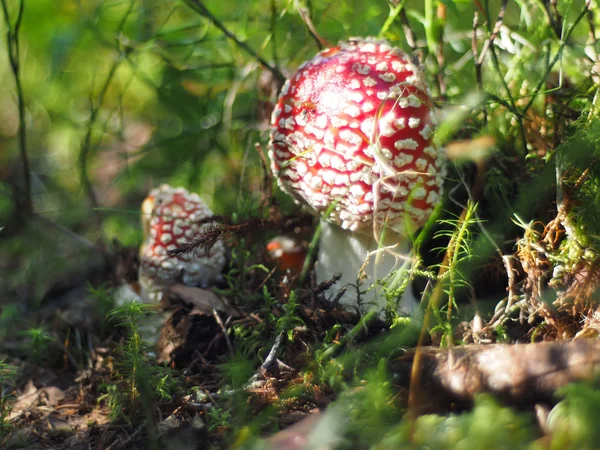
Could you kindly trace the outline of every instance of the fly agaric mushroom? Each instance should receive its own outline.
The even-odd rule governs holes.
[[[440,197],[444,173],[444,154],[432,141],[435,121],[424,75],[408,56],[385,41],[355,38],[320,52],[316,57],[302,64],[296,73],[284,84],[272,116],[269,149],[272,169],[282,190],[322,214],[320,243],[316,270],[318,281],[329,279],[341,272],[341,284],[356,284],[361,266],[371,281],[365,287],[386,276],[398,263],[398,257],[378,249],[393,243],[398,250],[401,245],[405,259],[409,251],[407,235],[426,223]],[[342,305],[355,306],[358,296],[349,289],[341,300]],[[374,288],[376,302],[380,309],[384,304]],[[412,310],[417,305],[406,305],[404,309]],[[371,255],[367,266],[367,255]]]
[[[226,264],[225,250],[223,244],[219,241],[206,253],[200,249],[172,256],[169,252],[189,243],[196,237],[206,231],[208,224],[199,224],[202,220],[212,216],[212,212],[196,193],[191,193],[183,188],[173,188],[165,184],[152,190],[142,204],[142,222],[145,240],[140,250],[140,260],[139,279],[142,290],[142,297],[145,301],[154,303],[160,301],[166,289],[179,281],[188,286],[205,286],[217,280]]]

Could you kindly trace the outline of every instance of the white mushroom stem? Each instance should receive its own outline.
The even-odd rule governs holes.
[[[349,310],[354,310],[358,303],[358,294],[356,287],[360,269],[368,258],[368,263],[365,268],[367,279],[362,281],[359,291],[363,292],[372,287],[367,293],[361,296],[361,304],[366,312],[370,310],[381,312],[387,304],[382,286],[375,282],[384,278],[398,268],[408,272],[411,263],[410,244],[407,238],[396,235],[387,238],[385,244],[377,242],[373,235],[360,234],[345,230],[334,224],[321,220],[321,232],[316,272],[318,282],[329,280],[341,272],[341,279],[330,290],[332,299],[336,298],[336,294],[342,287],[346,287],[346,291],[340,299],[340,303]],[[418,302],[409,285],[404,292],[398,306],[398,312],[405,314],[414,314],[418,306]],[[393,247],[388,249],[385,245]]]

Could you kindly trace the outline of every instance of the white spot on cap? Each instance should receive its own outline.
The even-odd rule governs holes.
[[[335,197],[339,197],[346,196],[348,193],[349,188],[345,185],[340,185],[342,186],[337,186],[333,187],[331,191],[331,195]],[[338,176],[340,175],[336,175],[336,177]]]
[[[370,77],[366,77],[363,81],[363,84],[367,87],[371,87],[377,85],[377,81],[374,79]]]
[[[370,102],[366,102],[362,105],[361,109],[362,107],[363,112],[367,113],[375,109],[375,106]]]
[[[365,119],[360,126],[361,131],[369,138],[371,137],[373,130],[373,119]]]
[[[408,121],[408,126],[412,129],[414,129],[418,127],[420,123],[420,119],[418,118],[411,117]],[[425,139],[427,139],[426,137]]]
[[[413,155],[408,154],[404,153],[401,153],[395,157],[393,162],[396,167],[401,167],[405,165],[410,164],[413,160],[414,159]]]
[[[388,68],[387,62],[383,61],[376,65],[376,70],[379,71],[386,71]]]
[[[286,105],[285,103],[284,108],[285,113],[290,113],[292,110],[293,109],[291,105],[287,104]]]
[[[430,191],[428,195],[427,194],[426,203],[429,204],[435,204],[437,201],[439,197],[439,195],[434,191]]]
[[[292,131],[295,129],[295,125],[296,123],[294,117],[289,116],[285,121],[285,128]],[[297,118],[302,118],[301,114],[297,116]],[[302,126],[300,123],[298,124]]]
[[[378,92],[377,95],[376,95],[378,99],[383,100],[387,98],[388,97],[388,93],[382,91]]]
[[[286,151],[282,151],[278,149],[274,152],[278,159],[285,160],[292,156],[291,155],[290,153]],[[272,153],[270,157],[273,158]]]
[[[327,116],[323,114],[322,114],[318,116],[315,121],[315,126],[320,127],[318,128],[325,129],[327,126]]]
[[[352,153],[356,147],[357,146],[353,146],[345,145],[341,143],[337,143],[335,149],[336,152],[341,155],[345,155],[349,153]]]
[[[174,224],[173,233],[176,237],[177,236],[183,233],[183,222],[180,220],[176,220]]]
[[[309,134],[313,134],[315,136],[320,140],[324,138],[325,132],[322,130],[317,128],[311,124],[307,124],[305,128],[305,132]]]
[[[335,155],[334,154],[331,158],[331,167],[339,171],[343,171],[347,169],[346,168],[342,160],[339,156]]]
[[[365,193],[365,191],[361,184],[353,184],[350,188],[350,193],[353,195],[357,197],[362,197]]]
[[[360,82],[356,79],[352,79],[350,83],[350,88],[353,89],[360,89],[361,87]]]
[[[330,118],[331,123],[335,128],[339,128],[347,125],[349,123],[345,120],[335,116]]]
[[[386,82],[390,83],[395,81],[396,79],[396,75],[391,72],[387,72],[379,75],[379,78]]]
[[[428,140],[432,136],[433,132],[432,128],[428,125],[430,124],[425,124],[423,128],[419,131],[419,134],[424,138],[422,139]]]
[[[417,108],[421,106],[423,102],[422,103],[421,99],[416,96],[412,94],[408,96],[408,104],[412,107]]]
[[[336,174],[334,184],[340,186],[345,186],[349,184],[350,180],[349,175],[345,173],[340,173],[342,174]]]
[[[389,137],[396,133],[396,129],[391,126],[394,121],[395,117],[392,111],[384,116],[379,120],[379,131],[382,136]]]
[[[418,147],[418,142],[413,139],[408,138],[410,139],[399,140],[394,143],[395,148],[399,150],[416,150]]]
[[[393,120],[393,125],[396,130],[401,130],[405,128],[406,124],[406,122],[405,117],[401,117]]]
[[[360,180],[362,175],[362,172],[360,171],[351,171],[350,175],[350,181],[354,183]]]
[[[393,70],[397,71],[398,72],[403,72],[405,69],[405,65],[403,64],[399,61],[395,60],[394,59],[391,63]]]
[[[417,170],[424,171],[426,168],[428,163],[426,159],[420,158],[418,159],[417,159],[415,163],[415,168],[416,166]]]
[[[169,233],[163,233],[160,238],[160,242],[163,244],[167,244],[172,241],[172,235]]]
[[[318,157],[318,161],[321,166],[324,167],[329,167],[330,163],[331,155],[329,152],[321,152]]]
[[[328,146],[333,146],[335,142],[335,137],[333,133],[330,129],[328,129],[325,134],[324,139],[324,143]]]
[[[340,138],[347,142],[351,144],[357,145],[357,146],[363,143],[363,140],[361,136],[346,129],[347,130],[342,130],[339,134]]]
[[[435,159],[436,157],[436,153],[437,153],[435,148],[431,146],[429,146],[425,148],[423,152],[428,156]]]
[[[363,101],[364,97],[361,93],[357,92],[349,92],[348,94],[348,98],[352,101],[357,103],[361,103]]]
[[[368,53],[372,53],[376,51],[375,43],[367,42],[366,43],[362,43],[359,47],[359,49],[361,52]]]
[[[306,174],[308,170],[306,163],[303,161],[298,161],[296,164],[296,170],[298,174],[302,177],[304,177]]]
[[[323,170],[320,172],[323,179],[328,185],[334,184],[337,173],[335,171],[331,170]]]
[[[313,176],[309,183],[310,187],[314,190],[320,190],[323,184],[322,179],[320,176]]]
[[[344,109],[344,113],[347,114],[352,117],[358,117],[360,114],[360,110],[357,106],[353,105],[350,105]]]
[[[415,207],[411,207],[410,210],[411,215],[412,215],[416,218],[418,222],[420,222],[424,221],[425,217],[425,212],[422,210]]]
[[[175,263],[171,260],[167,259],[161,262],[161,267],[168,270],[176,268],[175,267]]]
[[[370,71],[371,69],[369,65],[362,65],[359,63],[354,63],[352,67],[353,70],[362,75],[367,75]]]
[[[358,205],[358,209],[360,213],[366,213],[371,211],[371,205],[368,203],[362,203]]]

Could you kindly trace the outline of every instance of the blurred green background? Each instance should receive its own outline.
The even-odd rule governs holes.
[[[277,81],[254,57],[230,39],[190,2],[175,0],[145,0],[72,1],[26,0],[20,35],[20,75],[26,109],[27,149],[30,158],[34,209],[41,216],[91,242],[117,240],[126,246],[138,246],[141,240],[138,207],[150,188],[164,182],[199,192],[216,213],[227,214],[251,209],[263,189],[260,159],[253,144],[267,142],[269,105],[276,97]],[[320,36],[331,43],[353,36],[380,36],[411,52],[400,20],[389,20],[396,5],[383,1],[262,0],[258,1],[209,1],[203,3],[219,22],[255,52],[286,75],[319,50],[300,13],[308,11]],[[558,41],[536,1],[510,1],[497,45],[504,82],[489,56],[483,66],[483,89],[493,97],[487,101],[493,120],[477,129],[474,123],[450,131],[468,138],[483,133],[492,134],[508,157],[523,161],[539,149],[523,148],[515,118],[500,100],[507,99],[506,86],[517,99],[522,89],[534,86],[544,73],[551,55],[557,51]],[[443,109],[459,105],[477,87],[471,48],[474,1],[407,1],[402,3],[435,96]],[[15,223],[0,235],[0,296],[19,297],[14,291],[28,281],[34,293],[44,289],[45,281],[76,261],[86,245],[50,225],[37,223],[27,238],[14,233]],[[0,55],[0,226],[8,225],[15,216],[14,186],[23,186],[18,134],[18,99],[8,59],[6,42],[7,22],[2,19]],[[590,89],[589,73],[580,63],[588,29],[580,25],[570,38],[581,46],[567,46],[554,70],[576,87],[572,98]],[[568,25],[583,8],[583,0],[559,2],[558,8]],[[501,1],[483,2],[493,24]],[[443,69],[432,51],[436,40],[443,41]],[[4,1],[12,21],[18,13],[19,0]],[[445,6],[445,17],[425,14],[424,7]],[[544,110],[544,95],[537,96],[532,109]],[[436,82],[440,70],[445,84],[444,93]],[[86,187],[84,172],[89,178],[95,201]],[[479,49],[487,36],[480,28]],[[279,196],[289,209],[292,203]]]

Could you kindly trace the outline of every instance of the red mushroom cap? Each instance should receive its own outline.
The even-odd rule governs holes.
[[[273,113],[269,150],[273,171],[282,189],[321,213],[333,209],[327,219],[346,229],[364,232],[372,227],[373,222],[387,225],[400,232],[424,225],[440,196],[443,179],[443,152],[437,149],[432,141],[434,122],[431,102],[422,72],[406,54],[386,42],[368,39],[353,39],[321,52],[313,59],[304,63],[284,85]]]
[[[277,236],[269,241],[266,247],[269,254],[270,258],[274,260],[280,270],[285,271],[290,270],[292,274],[297,274],[302,271],[307,252],[306,248],[300,244],[297,240],[287,236]]]
[[[191,193],[183,188],[173,188],[167,185],[162,185],[152,190],[142,204],[142,220],[145,237],[145,241],[140,250],[140,282],[146,290],[153,291],[180,282],[192,286],[212,283],[220,275],[226,262],[224,246],[219,240],[208,253],[199,250],[171,256],[168,252],[189,243],[206,229],[208,224],[199,225],[200,221],[212,216],[212,212],[196,193]]]

